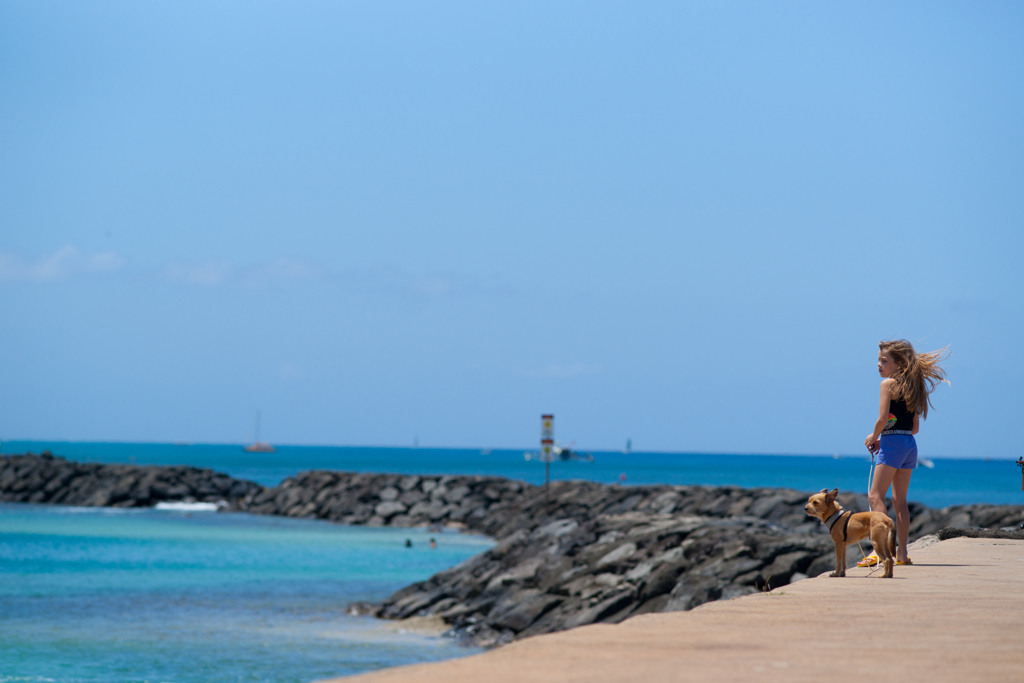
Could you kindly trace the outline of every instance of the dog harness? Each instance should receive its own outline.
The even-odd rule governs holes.
[[[837,521],[845,515],[846,517],[843,527],[843,541],[846,542],[848,534],[848,525],[853,513],[839,509],[822,523],[829,525],[830,534]]]

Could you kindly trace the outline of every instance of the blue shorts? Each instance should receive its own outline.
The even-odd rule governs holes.
[[[884,464],[897,469],[914,469],[917,465],[917,447],[915,437],[910,434],[895,434],[889,435],[883,434],[880,438],[880,448],[878,455],[877,464]]]

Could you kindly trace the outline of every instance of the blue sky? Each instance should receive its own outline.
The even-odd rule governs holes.
[[[784,3],[7,2],[0,6],[0,306],[4,340],[0,363],[0,438],[226,442],[250,440],[254,412],[263,409],[265,439],[280,443],[532,447],[542,411],[556,413],[558,438],[585,447],[680,451],[786,453],[859,453],[877,410],[876,342],[902,336],[927,349],[950,345],[950,386],[940,389],[919,440],[924,455],[1002,458],[1023,455],[1014,430],[1020,411],[1024,222],[1024,7],[1013,3],[866,3],[855,6]]]

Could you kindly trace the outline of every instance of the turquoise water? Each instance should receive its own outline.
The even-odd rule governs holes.
[[[413,530],[351,528],[322,522],[246,515],[0,504],[0,682],[81,683],[303,682],[397,665],[461,656],[471,652],[444,638],[399,631],[394,624],[344,615],[345,604],[358,600],[374,601],[484,550],[492,542],[476,536]],[[282,447],[274,454],[245,454],[238,446],[45,442],[5,442],[3,453],[48,450],[73,460],[208,467],[270,486],[303,470],[326,469],[406,473],[497,475],[542,483],[544,465],[524,459],[522,451],[494,450],[327,447]],[[618,482],[623,474],[627,485],[655,483],[789,487],[814,491],[826,486],[865,491],[870,462],[867,457],[596,453],[594,462],[554,462],[552,478]],[[919,468],[912,477],[911,498],[933,506],[978,502],[1023,504],[1019,469],[1011,460],[936,460],[933,468]],[[440,542],[436,551],[428,547],[431,534]]]
[[[281,446],[272,454],[246,454],[239,446],[11,441],[3,443],[3,453],[48,450],[73,460],[149,464],[184,464],[210,468],[271,486],[300,471],[318,469],[427,474],[474,474],[510,477],[538,484],[543,482],[543,464],[525,460],[521,450],[496,450]],[[787,487],[814,492],[826,487],[866,492],[871,459],[865,454],[842,456],[782,456],[596,452],[594,462],[555,462],[550,469],[553,479],[584,479],[608,483],[618,482],[624,473],[628,484],[683,484]],[[918,467],[911,481],[910,498],[935,507],[969,503],[1024,504],[1020,470],[1012,460],[942,459],[934,459],[934,468]]]
[[[230,514],[0,504],[0,682],[25,681],[72,683],[146,681],[152,683],[301,682],[409,663],[444,659],[471,653],[448,639],[400,632],[393,624],[344,614],[344,605],[353,600],[380,600],[403,586],[451,566],[490,547],[491,541],[471,535],[410,530],[354,528],[314,521]],[[438,540],[438,549],[428,548],[431,535]],[[413,539],[413,548],[404,548],[405,538]]]

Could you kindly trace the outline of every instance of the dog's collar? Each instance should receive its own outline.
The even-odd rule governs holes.
[[[834,513],[822,523],[828,525],[830,533],[836,523],[841,517],[845,512],[841,507]]]

